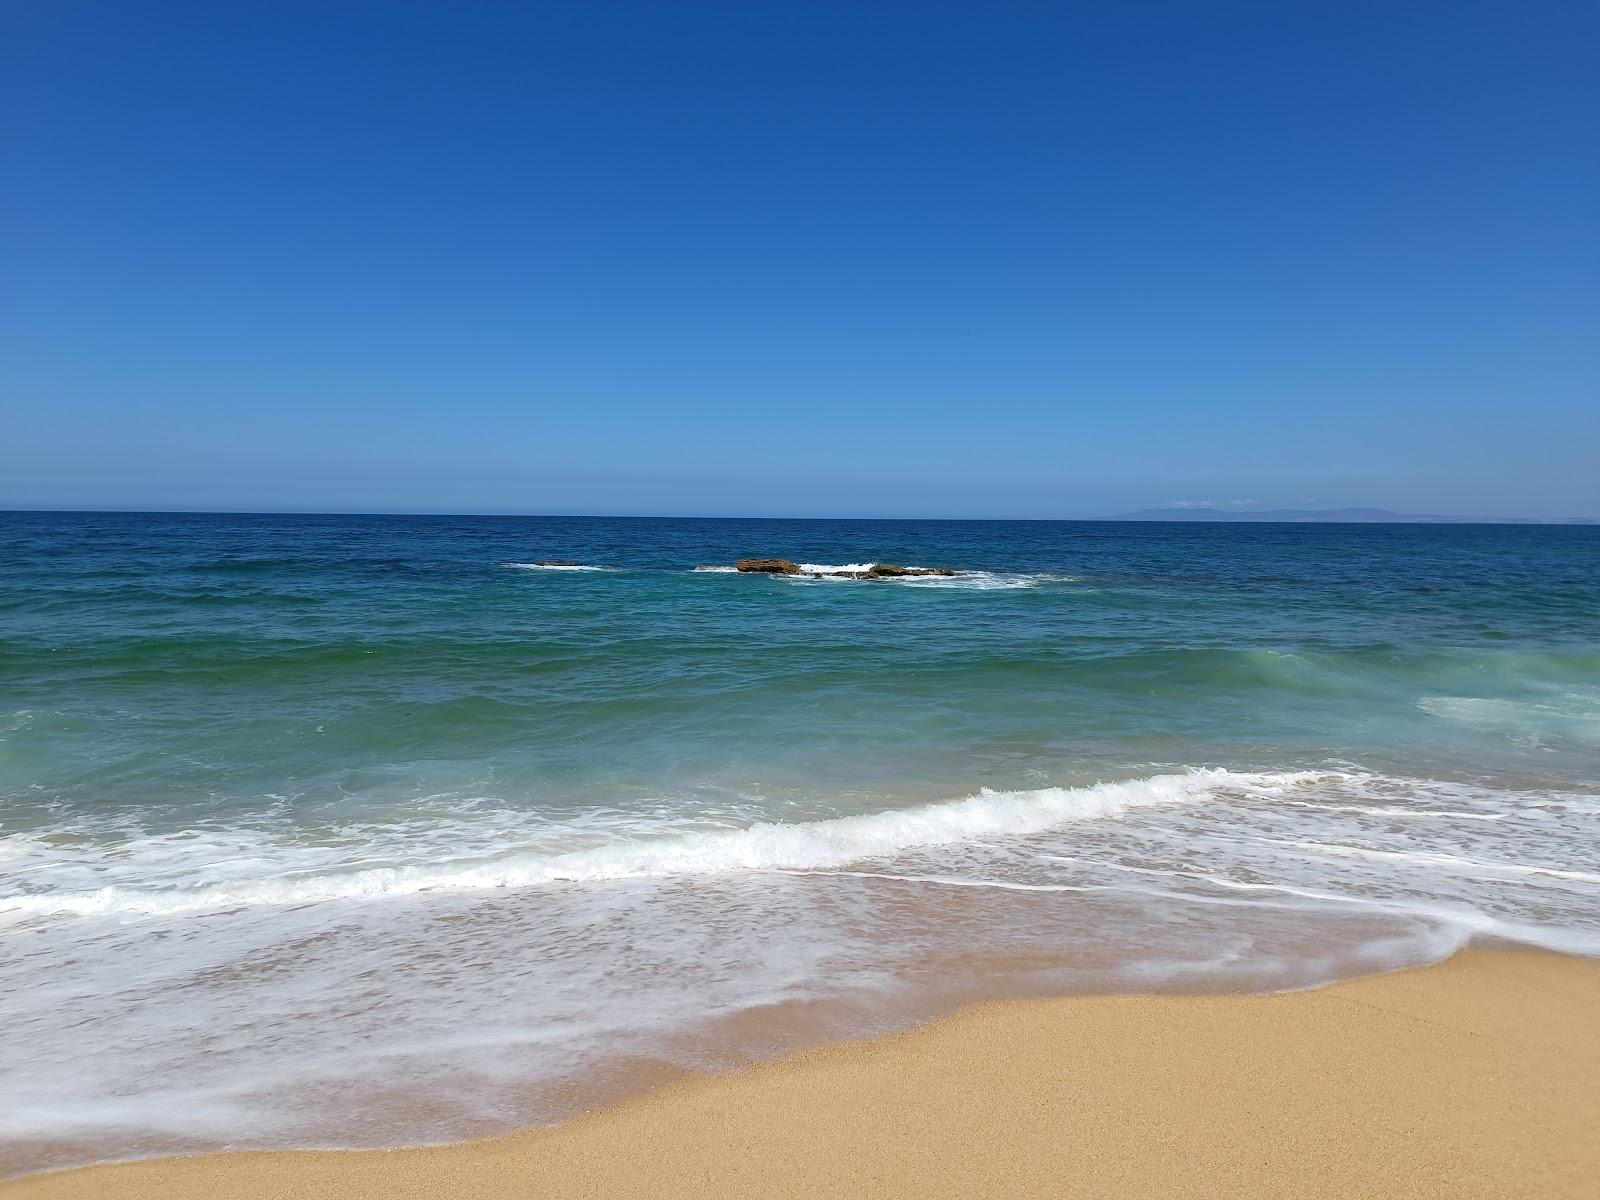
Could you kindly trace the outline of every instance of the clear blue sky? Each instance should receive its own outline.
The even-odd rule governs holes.
[[[899,3],[159,3],[11,0],[0,17],[0,506],[801,515],[1075,516],[1188,500],[1549,516],[1600,514],[1600,7],[1582,2]]]

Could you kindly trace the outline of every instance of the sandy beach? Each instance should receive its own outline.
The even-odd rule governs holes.
[[[14,1181],[0,1187],[5,1200],[32,1198],[341,1197],[889,1196],[1096,1197],[1593,1197],[1600,1175],[1600,962],[1517,950],[1474,950],[1440,965],[1273,996],[1071,998],[992,1003],[896,1036],[823,1048],[725,1077],[689,1080],[554,1128],[453,1147],[385,1151],[233,1153],[97,1167]]]

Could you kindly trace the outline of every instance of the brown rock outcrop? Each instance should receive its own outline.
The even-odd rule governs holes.
[[[907,567],[889,563],[879,563],[856,570],[807,571],[791,560],[772,558],[746,558],[738,561],[735,568],[740,572],[791,575],[804,575],[809,578],[843,578],[861,580],[875,580],[924,576],[955,577],[959,572],[943,567]]]
[[[948,577],[957,575],[956,571],[941,567],[904,567],[894,564],[881,563],[875,564],[862,575],[863,578],[892,578],[918,576],[935,576]]]

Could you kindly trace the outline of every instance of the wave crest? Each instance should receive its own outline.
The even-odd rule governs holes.
[[[619,568],[597,565],[566,563],[512,562],[504,564],[507,568],[529,570],[578,572],[601,572],[614,571]]]
[[[568,851],[545,849],[375,866],[366,854],[355,865],[325,864],[313,869],[276,870],[272,874],[162,886],[110,886],[94,889],[37,892],[0,898],[0,911],[24,916],[63,915],[162,914],[264,905],[289,905],[436,891],[482,890],[657,876],[719,874],[760,870],[821,871],[908,851],[994,838],[1025,837],[1072,821],[1111,817],[1136,808],[1199,801],[1219,792],[1272,794],[1300,784],[1335,778],[1319,773],[1249,773],[1204,769],[1080,787],[1011,791],[983,790],[967,798],[915,807],[796,823],[758,822],[741,827],[632,836]]]

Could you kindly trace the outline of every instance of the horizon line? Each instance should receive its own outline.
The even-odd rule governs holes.
[[[58,507],[52,508],[0,508],[0,516],[23,515],[272,517],[277,516],[329,517],[407,517],[425,519],[480,518],[538,520],[750,521],[1044,523],[1184,524],[1341,525],[1600,525],[1600,518],[1577,516],[1551,518],[1455,516],[1444,514],[1396,514],[1388,520],[1214,520],[1176,515],[1170,519],[1143,515],[1163,509],[1137,509],[1115,515],[1059,517],[897,516],[812,516],[732,514],[546,513],[497,510],[474,511],[172,508],[125,508]],[[1309,513],[1330,513],[1348,510],[1381,511],[1362,506],[1347,506],[1343,509],[1208,510],[1248,517],[1252,512],[1295,511]],[[1186,507],[1172,507],[1173,514],[1197,511]]]

